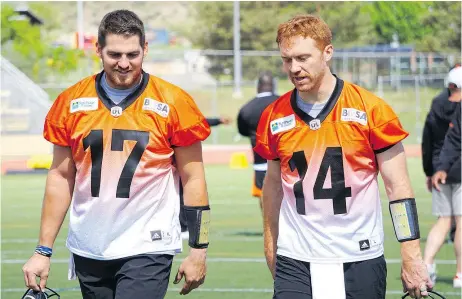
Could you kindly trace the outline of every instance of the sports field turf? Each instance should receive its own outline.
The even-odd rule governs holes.
[[[212,209],[212,222],[211,243],[208,256],[208,274],[205,284],[198,290],[194,291],[186,298],[221,299],[272,298],[272,282],[263,257],[261,219],[258,203],[250,196],[252,173],[250,168],[242,170],[231,170],[226,165],[220,166],[206,166],[208,187]],[[1,226],[2,254],[1,299],[20,298],[25,289],[21,267],[30,256],[36,245],[39,227],[40,210],[45,181],[45,175],[18,175],[14,176],[3,176],[1,188],[2,195]],[[77,281],[67,281],[67,266],[68,252],[64,245],[67,226],[67,220],[55,244],[52,266],[48,285],[60,292],[61,298],[68,299],[81,298]],[[400,279],[399,244],[396,240],[392,229],[386,197],[382,187],[383,210],[386,235],[385,253],[388,263],[388,277],[387,298],[400,298],[402,291]],[[422,235],[424,238],[435,219],[431,214],[431,197],[424,187],[424,179],[420,160],[412,157],[408,162],[412,182],[417,198]],[[461,298],[460,290],[452,288],[452,280],[455,270],[455,262],[452,244],[445,244],[437,256],[438,268],[438,281],[435,289],[442,292],[448,298]],[[171,279],[166,299],[183,298],[178,293],[179,287],[173,284]],[[184,253],[175,258],[172,274],[175,274]]]

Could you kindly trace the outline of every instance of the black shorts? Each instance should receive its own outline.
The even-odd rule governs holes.
[[[82,257],[74,254],[75,271],[79,281],[83,299],[127,299],[140,298],[163,299],[166,293],[169,281],[173,257],[172,255],[143,254],[125,258],[113,260],[96,260]]]
[[[257,197],[261,197],[262,195],[262,189],[264,180],[266,173],[266,171],[254,171],[254,180],[252,188],[252,196]]]
[[[347,299],[384,299],[386,291],[386,281],[387,271],[384,256],[377,258],[363,261],[348,263],[344,263],[344,270],[345,292]],[[276,269],[274,285],[274,294],[273,299],[312,299],[312,293],[310,267],[310,263],[296,260],[283,256],[278,255],[276,262]]]

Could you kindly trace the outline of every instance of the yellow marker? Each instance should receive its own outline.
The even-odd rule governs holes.
[[[53,158],[51,154],[49,155],[35,155],[31,157],[31,158],[27,160],[27,167],[30,169],[48,169],[51,167],[52,161]]]
[[[232,169],[244,169],[248,167],[248,162],[246,154],[243,152],[236,152],[231,155],[229,166]]]

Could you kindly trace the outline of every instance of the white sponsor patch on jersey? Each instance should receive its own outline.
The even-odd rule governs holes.
[[[270,126],[272,135],[289,130],[295,127],[296,122],[295,119],[295,115],[293,114],[288,116],[271,121]]]
[[[342,109],[341,120],[344,121],[350,121],[359,123],[363,125],[367,125],[367,117],[366,112],[362,111],[352,108],[344,108]]]
[[[74,113],[80,111],[88,111],[97,110],[98,108],[98,98],[94,97],[90,97],[86,98],[78,98],[71,101],[70,108],[70,113]]]
[[[142,110],[149,110],[154,112],[158,114],[163,117],[167,117],[169,113],[169,108],[168,104],[162,103],[153,99],[149,98],[145,98],[144,101]]]

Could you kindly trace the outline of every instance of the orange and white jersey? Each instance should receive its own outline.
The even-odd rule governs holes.
[[[301,110],[296,106],[296,90],[288,92],[267,108],[262,115],[257,132],[257,144],[254,149],[263,157],[269,160],[280,160],[283,192],[283,198],[279,218],[279,234],[277,242],[277,254],[303,261],[323,263],[360,261],[377,257],[383,254],[383,232],[382,215],[377,178],[378,170],[375,154],[399,142],[407,136],[393,110],[382,100],[366,90],[337,78],[335,90],[323,109],[315,119]]]
[[[44,129],[44,137],[53,144],[71,148],[74,161],[77,169],[70,213],[70,220],[67,246],[72,253],[89,258],[103,260],[114,259],[146,253],[181,251],[179,216],[179,176],[174,163],[173,146],[187,146],[207,138],[210,133],[210,128],[192,98],[180,88],[158,78],[143,72],[142,82],[134,92],[117,105],[108,98],[100,84],[102,73],[86,78],[64,91],[55,101],[46,118]]]

